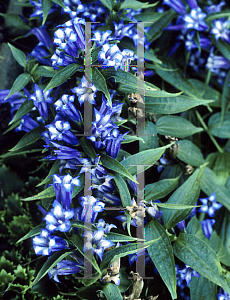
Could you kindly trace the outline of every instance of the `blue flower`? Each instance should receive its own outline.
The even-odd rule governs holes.
[[[65,117],[67,117],[66,116],[74,121],[78,122],[82,119],[81,118],[79,111],[76,108],[73,103],[75,98],[76,97],[65,94],[62,97],[54,103],[57,113],[58,112]]]
[[[101,49],[101,50],[98,54],[98,60],[101,65],[102,65],[102,68],[115,67],[115,71],[116,70],[121,66],[121,61],[122,63],[123,56],[120,50],[116,44],[104,44]]]
[[[102,202],[97,200],[95,197],[88,195],[89,196],[84,196],[79,198],[80,202],[81,208],[80,207],[75,210],[75,216],[77,219],[77,220],[91,222],[89,223],[94,223],[97,217],[98,213],[104,210],[105,204]]]
[[[32,29],[26,36],[31,35],[29,34],[34,34],[38,39],[41,44],[39,45],[45,46],[47,49],[52,48],[53,44],[49,35],[46,29],[46,27],[44,24],[43,26],[37,27]]]
[[[199,210],[199,212],[203,212],[207,213],[210,217],[214,217],[215,213],[215,211],[222,207],[222,204],[217,203],[216,200],[216,194],[214,193],[212,193],[209,197],[205,198],[199,198],[203,205],[202,206]]]
[[[40,18],[40,21],[43,16],[42,4],[41,0],[38,0],[38,2],[30,0],[30,3],[35,6],[35,11],[29,16],[31,17],[35,17],[39,16],[39,20]],[[49,12],[49,14],[57,10],[60,7],[56,4],[52,3],[52,6]]]
[[[214,20],[214,27],[211,29],[210,33],[215,35],[216,40],[218,40],[220,38],[230,43],[230,32],[229,27],[230,21],[226,21],[219,19],[221,20]]]
[[[55,154],[52,154],[45,158],[45,159],[54,160],[60,159],[61,160],[71,160],[75,159],[76,160],[76,164],[78,164],[77,160],[81,157],[81,153],[78,150],[70,148],[71,147],[64,146],[54,142],[52,142],[50,143],[54,146],[52,150],[52,152]],[[44,147],[48,148],[47,146]]]
[[[104,220],[100,219],[96,225],[98,229],[94,232],[87,231],[84,233],[84,237],[88,240],[87,241],[84,245],[83,251],[85,252],[91,250],[92,250],[92,252],[97,254],[102,261],[104,251],[105,249],[115,245],[112,241],[106,239],[104,235],[105,234],[109,232],[113,228],[118,228],[113,224],[106,224]]]
[[[184,5],[181,0],[164,0],[163,3],[164,4],[169,6],[178,13],[181,14],[186,14],[186,11]]]
[[[49,111],[49,103],[53,103],[53,98],[49,96],[52,91],[52,89],[49,90],[45,92],[36,84],[34,84],[34,89],[35,93],[30,96],[30,100],[33,100],[34,104],[37,108],[41,116],[45,119],[47,119]]]
[[[18,127],[17,126],[15,130],[16,132],[19,131],[23,131],[28,132],[33,129],[39,126],[39,125],[36,121],[32,119],[31,114],[26,114],[28,115],[24,115],[21,119],[20,124]]]
[[[185,24],[185,28],[190,29],[194,29],[198,31],[203,31],[208,30],[209,27],[208,26],[205,22],[204,19],[205,19],[207,15],[206,14],[202,12],[201,8],[197,7],[198,8],[193,8],[190,13],[185,15],[184,18]]]
[[[116,158],[118,154],[120,149],[121,143],[124,139],[124,136],[129,132],[127,132],[124,134],[120,134],[119,130],[118,129],[114,129],[110,134],[110,135],[107,140],[106,147],[106,154],[116,159]]]
[[[74,211],[70,209],[68,210],[64,210],[61,204],[56,200],[53,202],[53,206],[54,208],[50,210],[52,211],[47,213],[44,219],[46,222],[46,228],[51,232],[57,231],[66,232],[70,230],[71,228],[71,224],[69,220],[74,217]]]
[[[72,145],[76,145],[79,144],[78,140],[74,134],[74,133],[70,131],[70,127],[71,129],[69,122],[61,120],[57,120],[50,124],[46,126],[45,126],[48,130],[51,141],[56,140],[62,141]]]
[[[57,176],[59,175],[55,174],[53,176],[53,183],[52,185],[54,189],[56,197],[56,200],[61,204],[62,204],[65,209],[69,210],[71,207],[72,198],[73,190],[73,185],[81,186],[80,185],[80,181],[78,178],[78,177],[73,178],[71,175]]]
[[[178,284],[180,285],[181,283],[183,286],[183,280],[185,280],[187,284],[188,287],[191,281],[192,276],[199,277],[200,277],[199,273],[197,272],[187,265],[185,265],[185,268],[181,270],[177,270],[177,271],[180,276],[180,281],[182,281]]]
[[[91,83],[89,83],[85,77],[84,75],[81,80],[81,82],[79,86],[72,89],[70,90],[74,93],[77,94],[78,98],[78,100],[81,106],[84,102],[84,101],[88,101],[89,103],[96,104],[95,99],[94,101],[95,95],[97,91],[96,87]]]
[[[203,232],[206,237],[206,238],[210,239],[211,236],[213,232],[213,228],[212,226],[214,225],[215,221],[214,219],[207,219],[205,220],[200,222],[202,227]]]
[[[18,110],[18,109],[25,100],[25,98],[23,97],[21,92],[17,92],[12,95],[7,99],[5,101],[5,99],[10,92],[10,90],[6,89],[4,90],[0,90],[0,105],[4,103],[9,103],[11,107],[11,112],[10,110],[12,117],[14,113],[14,112]]]
[[[95,32],[94,30],[94,34],[93,38],[90,39],[93,41],[95,41],[96,45],[96,47],[102,46],[110,41],[115,39],[115,38],[110,36],[112,32],[111,30],[108,30],[104,32],[103,30],[102,32],[97,30]]]
[[[50,279],[53,278],[56,282],[60,283],[60,281],[58,278],[59,275],[67,275],[74,274],[79,272],[82,266],[72,261],[68,260],[63,260],[59,262],[58,262],[56,266],[49,271],[48,274]]]
[[[49,255],[53,252],[62,250],[63,249],[67,248],[67,244],[65,240],[60,237],[56,236],[52,236],[49,231],[45,229],[41,229],[41,233],[39,235],[32,238],[33,242],[33,246],[34,250],[37,255]]]
[[[230,300],[230,295],[222,289],[221,293],[218,293],[217,296],[217,300]]]
[[[218,4],[207,6],[205,7],[205,11],[206,10],[208,14],[212,14],[214,13],[221,12],[222,10],[222,6],[226,5],[225,1],[222,1]]]
[[[114,26],[115,30],[114,35],[115,38],[120,40],[124,38],[123,37],[127,36],[128,37],[132,36],[131,33],[132,33],[131,28],[135,26],[135,24],[128,24],[124,25],[123,20],[118,24],[113,21]]]

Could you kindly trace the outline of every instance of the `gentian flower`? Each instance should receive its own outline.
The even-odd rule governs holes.
[[[101,49],[101,50],[98,54],[98,60],[101,65],[102,65],[102,68],[114,67],[116,71],[121,65],[121,63],[123,58],[122,54],[120,50],[116,44],[104,44]]]
[[[54,151],[54,154],[52,154],[45,158],[45,159],[54,160],[60,159],[61,160],[70,160],[75,159],[77,165],[77,160],[81,157],[81,153],[78,150],[70,148],[71,147],[64,146],[54,142],[51,142],[51,143],[54,147],[52,150],[53,153]],[[47,146],[44,147],[48,148]]]
[[[70,175],[59,176],[55,174],[53,176],[53,183],[52,185],[54,189],[56,197],[56,200],[61,204],[62,204],[65,209],[68,210],[71,208],[72,197],[73,191],[73,185],[81,186],[80,185],[80,181],[77,176],[74,178]]]
[[[69,220],[74,216],[74,210],[70,209],[66,210],[64,210],[61,204],[56,200],[53,203],[53,209],[51,209],[51,212],[48,212],[45,217],[44,219],[46,222],[46,228],[51,232],[53,232],[57,230],[62,232],[66,232],[70,230],[71,228],[71,224]]]
[[[53,103],[53,98],[49,96],[52,91],[52,89],[49,90],[45,92],[36,84],[34,84],[34,89],[35,93],[30,96],[30,100],[33,100],[34,104],[37,108],[41,116],[45,119],[47,119],[49,111],[49,103]]]
[[[39,126],[39,125],[36,121],[32,119],[31,114],[26,114],[28,115],[24,115],[21,119],[20,124],[18,127],[17,126],[15,130],[16,132],[19,131],[23,131],[28,132],[33,129]]]
[[[86,222],[85,221],[86,215],[88,220],[89,218],[91,218],[91,223],[94,223],[97,217],[98,213],[104,210],[105,204],[102,202],[97,200],[95,197],[88,195],[89,196],[80,197],[79,199],[81,207],[82,205],[81,209],[80,207],[75,210],[75,218],[78,220]],[[90,216],[87,215],[90,211]]]
[[[12,95],[7,99],[5,101],[5,99],[10,92],[10,90],[6,89],[4,90],[0,90],[0,105],[4,103],[9,103],[11,107],[11,116],[13,116],[14,112],[18,109],[25,100],[21,92],[17,92]]]
[[[124,136],[129,132],[127,132],[124,134],[120,134],[119,130],[114,128],[107,140],[106,147],[106,154],[116,159],[117,156],[119,152],[122,140],[124,140]]]
[[[30,3],[35,6],[35,11],[29,16],[31,17],[35,17],[39,16],[39,20],[41,20],[43,16],[42,4],[41,0],[38,0],[38,2],[30,0]],[[60,7],[54,3],[52,3],[52,6],[49,12],[49,14],[54,12],[55,11]]]
[[[199,273],[197,272],[187,265],[185,265],[185,268],[181,270],[177,270],[177,271],[180,276],[181,283],[182,283],[184,279],[185,280],[187,284],[188,287],[191,281],[192,276],[199,277],[200,277]]]
[[[193,8],[189,14],[187,14],[184,16],[185,28],[190,29],[194,29],[198,31],[203,31],[208,30],[208,26],[205,22],[204,19],[205,19],[207,15],[206,14],[202,12],[201,8],[197,7],[198,8]]]
[[[214,20],[214,27],[211,29],[210,33],[215,35],[215,39],[218,40],[220,38],[230,43],[230,32],[229,27],[230,21],[226,21],[219,19],[221,20]]]
[[[70,129],[71,128],[69,122],[61,120],[57,120],[50,124],[46,126],[45,126],[48,130],[51,141],[56,140],[63,141],[69,144],[74,145],[79,144],[78,140],[74,134],[74,133],[71,132]]]
[[[83,6],[80,0],[63,0],[63,4],[65,5],[65,8],[62,8],[64,12],[68,13],[71,17],[72,18],[76,17],[77,13],[79,13],[84,11],[84,4]]]
[[[115,38],[110,36],[112,32],[111,30],[108,30],[104,32],[103,30],[102,32],[97,30],[95,32],[94,30],[94,34],[93,38],[90,39],[93,41],[95,41],[96,45],[96,47],[102,46],[110,41],[115,39]]]
[[[44,24],[43,26],[37,27],[32,29],[26,36],[31,35],[29,34],[34,34],[37,38],[41,44],[42,45],[46,47],[48,49],[52,48],[53,45],[50,37],[46,29],[46,27]]]
[[[212,14],[214,13],[221,12],[222,10],[222,6],[226,5],[225,1],[221,1],[219,4],[209,5],[211,6],[206,6],[205,9],[206,10],[208,14]]]
[[[124,39],[122,38],[126,36],[128,37],[132,36],[131,33],[132,33],[131,28],[135,26],[135,24],[130,24],[132,23],[124,25],[123,20],[118,24],[113,21],[115,31],[114,34],[114,38],[118,39],[119,40]]]
[[[70,90],[74,93],[77,94],[78,98],[78,100],[81,106],[84,102],[84,101],[88,101],[89,103],[96,104],[95,99],[94,101],[95,95],[97,91],[96,87],[91,83],[89,83],[85,77],[84,75],[81,80],[81,82],[79,86],[72,89]]]
[[[222,289],[221,293],[218,293],[217,296],[217,300],[230,300],[230,295]]]
[[[58,262],[56,266],[49,271],[48,274],[50,279],[53,278],[56,282],[60,283],[60,281],[58,278],[59,275],[67,275],[74,274],[79,272],[81,268],[81,266],[74,262],[69,260],[63,260],[59,262]]]
[[[184,5],[181,0],[164,0],[163,3],[165,5],[167,5],[178,13],[180,14],[184,14],[182,15],[186,14],[186,11]]]
[[[199,199],[202,203],[203,204],[202,207],[199,208],[199,212],[203,212],[207,213],[210,217],[214,217],[215,213],[215,211],[222,207],[222,204],[216,202],[216,194],[214,193],[212,193],[209,197],[205,198],[199,198]]]
[[[88,231],[84,233],[84,237],[88,240],[87,241],[84,245],[83,251],[85,252],[92,249],[93,254],[96,253],[102,261],[104,251],[105,249],[115,245],[112,241],[106,239],[104,235],[105,234],[109,232],[113,228],[117,228],[116,225],[112,224],[106,224],[104,220],[102,219],[101,218],[95,226],[99,229],[94,232],[92,232]]]
[[[45,229],[41,229],[41,233],[39,235],[32,238],[34,250],[37,255],[49,255],[53,252],[62,250],[63,249],[67,248],[67,244],[65,240],[60,237],[56,236],[52,236],[49,231]]]
[[[210,239],[211,236],[213,232],[213,230],[212,226],[214,225],[215,221],[214,219],[207,219],[205,220],[200,222],[202,227],[203,232],[206,237],[206,238]]]
[[[76,108],[73,103],[75,98],[76,97],[65,94],[62,97],[54,103],[57,113],[58,112],[65,117],[67,116],[69,118],[77,122],[81,121],[81,117],[79,112]]]

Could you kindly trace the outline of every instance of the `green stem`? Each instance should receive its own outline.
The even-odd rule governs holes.
[[[203,120],[201,116],[197,110],[195,110],[196,115],[198,118],[204,129],[208,134],[213,143],[216,147],[217,149],[220,153],[224,153],[224,151],[219,145],[216,140],[210,132],[207,126]]]

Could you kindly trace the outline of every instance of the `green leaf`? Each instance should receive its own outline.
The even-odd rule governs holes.
[[[54,174],[58,174],[59,172],[60,165],[60,161],[58,160],[56,160],[52,166],[46,178],[40,182],[37,186],[37,187],[48,183],[52,183],[53,180],[52,175]]]
[[[135,19],[138,21],[145,22],[151,22],[149,26],[153,25],[153,23],[154,23],[160,19],[162,18],[162,14],[161,13],[150,11],[152,12],[145,12],[138,14],[135,15]],[[145,24],[145,26],[148,26],[148,24]]]
[[[30,75],[26,73],[23,73],[18,76],[14,82],[9,94],[7,96],[4,100],[8,99],[10,96],[17,92],[21,90],[29,83],[30,79]]]
[[[122,234],[111,232],[109,232],[105,235],[107,236],[107,240],[110,240],[114,242],[123,242],[127,241],[131,242],[139,240],[140,242],[140,239],[132,237],[133,236],[127,236]]]
[[[217,235],[216,231],[215,230],[211,236],[210,241],[210,245],[213,250],[217,253],[217,256],[221,263],[226,265],[226,266],[230,267],[230,254],[226,248],[225,247],[221,238]]]
[[[97,158],[97,155],[93,146],[90,140],[85,137],[82,137],[79,141],[84,151],[89,157],[93,159]]]
[[[199,132],[203,131],[203,128],[197,127],[194,126],[191,122],[184,118],[179,116],[175,116],[169,115],[168,116],[164,116],[158,119],[156,123],[157,130],[159,134],[164,135],[169,135],[173,137],[182,138],[184,138],[192,135]]]
[[[58,251],[51,256],[44,264],[38,273],[36,277],[32,283],[30,287],[34,286],[37,282],[41,280],[50,270],[56,266],[58,262],[59,262],[72,253],[73,253],[73,250],[68,250],[64,249],[60,251]]]
[[[136,141],[142,141],[140,142],[144,143],[144,139],[140,137],[128,135],[126,135],[125,134],[124,139],[121,143],[122,144],[130,143]]]
[[[0,13],[0,16],[4,17],[5,21],[5,27],[14,27],[19,29],[30,30],[32,29],[27,25],[26,24],[19,15],[20,14],[14,13]]]
[[[201,275],[198,277],[192,276],[192,278],[190,284],[190,294],[191,300],[198,300],[196,299],[203,300],[208,300],[206,299],[212,300],[216,300],[217,298],[217,289],[215,284],[206,278]]]
[[[227,284],[225,277],[221,276],[222,270],[220,263],[215,252],[206,243],[195,236],[190,234],[181,233],[173,245],[174,254],[182,261],[200,274],[218,285],[222,286],[224,290],[228,293],[230,292],[230,288]]]
[[[166,196],[174,189],[175,189],[178,183],[180,176],[178,176],[178,177],[170,179],[166,179],[160,180],[151,184],[147,184],[145,187],[145,200],[148,201],[160,199]],[[157,203],[156,203],[157,205],[159,204]]]
[[[228,152],[221,153],[217,152],[215,153],[211,153],[206,159],[209,163],[209,168],[212,169],[216,176],[217,182],[215,182],[223,186],[225,185],[230,174],[230,168],[225,167],[228,166],[230,166],[230,153]]]
[[[24,236],[20,239],[18,240],[16,244],[17,244],[36,235],[40,234],[41,230],[41,228],[44,228],[44,223],[43,225],[39,225],[34,228],[31,230]]]
[[[127,206],[131,206],[131,198],[129,190],[127,186],[127,184],[123,178],[118,174],[116,174],[116,176],[114,178],[115,183],[118,188],[119,192],[123,207],[125,208]]]
[[[220,138],[230,138],[230,129],[229,131],[230,125],[230,112],[226,112],[226,113],[222,122],[221,119],[221,114],[219,111],[218,113],[212,114],[210,118],[209,119],[208,124],[210,132],[215,136],[219,137]]]
[[[114,159],[113,158],[102,153],[100,155],[100,159],[102,162],[103,166],[124,176],[130,179],[136,183],[138,183],[135,179],[127,170],[123,165],[123,164]]]
[[[43,18],[42,25],[44,25],[46,21],[48,15],[50,11],[52,5],[52,1],[50,0],[42,0],[42,4]]]
[[[118,286],[112,283],[107,283],[103,288],[103,292],[107,300],[123,300],[123,298],[119,290]]]
[[[163,29],[169,25],[169,24],[177,14],[174,10],[171,9],[167,11],[160,14],[158,15],[161,15],[161,18],[152,24],[152,25],[146,35],[149,42],[152,42],[158,38],[162,33]]]
[[[133,175],[136,175],[137,173],[137,165],[145,165],[144,168],[146,170],[152,166],[163,154],[167,148],[171,147],[172,144],[170,144],[159,148],[146,150],[135,154],[130,156],[124,160],[119,163],[124,167],[125,167],[128,172]]]
[[[15,47],[9,43],[8,44],[8,45],[10,48],[13,56],[16,61],[23,67],[27,66],[26,65],[26,56],[23,51],[20,50]]]
[[[22,116],[23,116],[30,112],[31,110],[34,106],[34,104],[32,100],[28,101],[29,100],[25,100],[21,105],[14,116],[14,118],[10,121],[9,125],[11,125],[11,124],[20,120],[21,120]]]
[[[51,1],[57,4],[63,8],[67,8],[66,7],[63,2],[63,0],[53,0]]]
[[[87,223],[82,221],[71,221],[71,226],[74,227],[86,230],[94,231],[98,229],[95,225],[91,224],[87,227]]]
[[[199,196],[201,184],[201,180],[204,169],[206,167],[207,163],[196,169],[196,171],[173,193],[166,203],[169,204],[175,204],[183,206],[184,205],[190,205],[194,206]],[[162,216],[164,223],[165,228],[168,229],[173,227],[179,222],[185,219],[190,213],[192,209],[191,207],[190,209],[186,210],[172,210],[164,209],[162,215]]]
[[[160,98],[145,97],[145,110],[147,113],[166,114],[173,114],[185,111],[191,108],[201,105],[205,105],[214,102],[211,100],[206,100],[193,98],[186,96],[176,96],[174,97],[163,97],[165,98],[159,97]]]
[[[99,71],[97,67],[93,67],[95,68],[92,68],[92,82],[98,90],[103,92],[104,93],[107,100],[110,106],[112,107],[111,97],[110,96],[107,86],[106,81],[104,77],[100,71]]]
[[[230,101],[230,88],[229,84],[230,80],[230,69],[225,79],[223,90],[222,96],[221,99],[221,123],[223,122],[225,114],[228,108]]]
[[[166,69],[168,69],[171,71],[166,71],[162,69],[157,69],[155,70],[158,75],[167,82],[179,90],[184,92],[188,95],[193,97],[200,98],[201,96],[197,90],[193,85],[192,83],[188,81],[188,80],[183,73],[181,69],[179,69],[177,65],[170,60],[164,60],[161,66]]]
[[[129,255],[127,254],[132,254],[138,251],[140,251],[146,248],[159,239],[160,239],[160,237],[156,240],[152,240],[147,242],[141,243],[136,243],[128,244],[118,247],[113,248],[113,249],[108,251],[104,253],[102,263],[101,261],[100,268],[102,269],[107,268],[109,264],[110,263],[115,260],[122,257]]]
[[[218,39],[218,41],[214,40],[214,42],[218,49],[222,54],[223,56],[229,60],[230,60],[230,47],[229,43],[228,43],[225,41],[221,39]]]
[[[83,251],[84,244],[84,240],[82,236],[80,235],[75,234],[70,237],[70,240],[80,253],[83,256],[87,259],[87,258]],[[99,274],[101,274],[101,272],[96,260],[94,256],[92,254],[92,260],[90,262],[95,269],[98,273]],[[86,277],[85,279],[87,279]]]
[[[177,299],[176,288],[176,279],[175,264],[172,246],[167,234],[165,230],[161,225],[156,219],[152,219],[145,227],[145,237],[148,242],[155,239],[161,238],[147,248],[147,250],[151,258],[161,277],[168,289],[173,299]]]
[[[229,201],[230,197],[230,193],[227,189],[227,188],[223,186],[218,183],[218,179],[214,172],[210,169],[211,168],[206,167],[203,173],[201,188],[204,193],[209,196],[214,192],[216,193],[216,197],[218,202],[222,204],[229,210],[230,210],[230,203]]]
[[[44,129],[40,127],[36,127],[25,134],[15,146],[11,149],[8,151],[14,152],[20,150],[20,149],[25,147],[36,142],[37,141],[41,138],[41,134],[44,130]]]
[[[72,63],[62,69],[58,70],[57,72],[51,80],[47,86],[44,91],[45,92],[52,88],[59,86],[68,80],[73,74],[79,70],[80,67],[81,66],[75,63]]]
[[[214,101],[215,102],[210,102],[210,100],[208,100],[211,106],[218,107],[220,107],[221,100],[221,96],[220,92],[213,88],[209,86],[206,87],[205,82],[200,81],[196,79],[189,79],[189,83],[190,81],[200,94],[202,95],[204,99],[213,99]]]
[[[178,146],[178,151],[177,158],[178,158],[187,164],[197,167],[201,165],[205,162],[201,151],[197,146],[190,141],[188,140],[181,140],[178,142],[179,148]]]
[[[25,201],[40,200],[38,199],[50,198],[55,196],[55,192],[54,191],[53,186],[51,186],[49,187],[43,191],[34,196],[29,197],[21,199],[21,200]]]
[[[111,11],[113,10],[113,0],[101,0],[102,4],[106,7]]]
[[[52,67],[44,66],[38,66],[32,74],[33,76],[37,76],[52,77],[55,75],[55,71]]]
[[[193,209],[194,207],[198,207],[200,206],[192,205],[183,205],[181,206],[180,204],[176,204],[162,203],[155,203],[158,207],[167,209],[178,210],[182,210]]]
[[[135,10],[147,8],[152,7],[157,5],[157,3],[151,4],[149,4],[149,2],[144,3],[136,0],[126,0],[121,4],[120,9],[120,10],[130,8]]]
[[[139,150],[140,152],[145,150],[152,149],[156,148],[158,144],[158,140],[156,127],[152,122],[146,121],[145,124],[145,133],[142,138],[143,138],[144,143],[139,142]]]

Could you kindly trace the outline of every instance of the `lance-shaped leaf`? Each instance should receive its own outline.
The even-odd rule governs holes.
[[[229,131],[230,125],[230,112],[226,112],[226,113],[224,116],[223,120],[221,120],[221,113],[220,112],[213,114],[209,119],[208,124],[210,132],[215,136],[216,136],[219,138],[230,138],[230,129]]]
[[[159,118],[156,123],[157,130],[159,134],[164,135],[169,135],[173,137],[182,138],[184,138],[192,135],[199,132],[203,131],[203,128],[198,127],[194,126],[191,122],[184,118],[179,116],[167,115],[169,116],[164,116]]]
[[[23,67],[27,66],[26,65],[26,56],[24,52],[18,49],[9,43],[8,44],[8,45],[10,48],[13,56],[16,61]]]
[[[222,268],[216,254],[210,246],[206,243],[197,237],[193,235],[189,234],[181,233],[173,245],[174,254],[183,262],[188,265],[193,269],[211,281],[219,285],[228,293],[230,293],[230,288],[227,283],[225,278],[222,275]]]
[[[79,64],[73,63],[74,64],[70,64],[63,68],[57,71],[57,72],[51,80],[47,86],[44,91],[45,92],[52,88],[59,86],[68,80],[73,74],[79,70],[80,66]]]
[[[73,220],[75,221],[69,221],[71,222],[71,226],[74,227],[81,229],[88,230],[93,230],[93,231],[97,230],[97,227],[96,226],[92,224],[88,224],[87,222],[79,221]]]
[[[145,97],[145,110],[147,113],[166,114],[173,114],[185,111],[191,108],[201,105],[206,105],[210,103],[213,103],[213,100],[205,100],[198,98],[192,98],[187,96],[179,95],[180,96],[170,97],[166,97],[162,98],[162,97],[155,98],[149,97]]]
[[[207,163],[206,163],[196,170],[185,182],[185,183],[180,186],[171,196],[166,203],[168,204],[187,205],[195,205],[195,204],[198,199],[200,191],[201,184],[201,180],[204,169],[206,167]],[[174,227],[177,223],[185,219],[190,213],[192,209],[193,208],[186,210],[173,210],[163,209],[162,217],[163,219],[165,228],[170,228]]]
[[[22,117],[23,116],[31,111],[31,110],[34,106],[33,102],[34,101],[30,100],[31,101],[25,100],[21,105],[17,111],[13,119],[13,120],[10,121],[9,125],[10,125],[15,122],[19,121]]]
[[[112,106],[111,98],[109,93],[105,79],[101,72],[97,69],[99,68],[92,68],[92,82],[98,90],[103,92],[104,93],[107,100],[110,106]]]
[[[114,180],[118,188],[119,192],[123,207],[125,208],[127,206],[131,206],[131,196],[128,188],[127,185],[126,181],[118,174],[115,175]]]
[[[204,193],[206,193],[206,195],[211,195],[214,191],[216,194],[217,201],[224,205],[229,211],[230,209],[230,201],[229,203],[230,196],[230,192],[227,188],[222,185],[221,186],[218,182],[218,179],[214,172],[209,168],[205,168],[205,169],[203,174],[201,188]]]
[[[102,153],[100,153],[100,159],[102,162],[103,166],[118,173],[119,174],[123,175],[128,178],[135,182],[136,183],[138,183],[135,179],[123,165],[124,164],[120,163],[116,160],[111,157],[106,155]]]
[[[128,255],[137,252],[137,248],[139,252],[140,251],[146,248],[152,244],[153,243],[160,239],[160,237],[156,240],[152,240],[147,242],[139,243],[135,243],[129,244],[114,248],[104,253],[102,262],[101,263],[100,268],[103,269],[108,267],[109,263],[117,259]]]
[[[145,133],[143,136],[143,141],[145,142],[139,142],[139,150],[140,152],[148,149],[152,149],[157,148],[158,142],[157,131],[156,127],[152,122],[146,121],[145,124]]]
[[[16,244],[17,244],[27,239],[39,234],[41,232],[41,228],[44,228],[45,226],[45,224],[41,224],[32,229],[24,236],[20,239],[18,240]]]
[[[145,235],[146,241],[150,241],[156,239],[161,238],[147,248],[147,250],[161,277],[164,282],[169,290],[171,295],[173,299],[177,299],[176,290],[176,279],[175,264],[172,246],[167,234],[165,230],[162,226],[156,219],[152,219],[145,227]]]
[[[11,149],[9,151],[15,152],[25,147],[34,143],[40,139],[41,138],[41,134],[44,130],[44,129],[40,127],[36,127],[25,134],[17,144]]]
[[[135,238],[134,237],[121,234],[112,232],[110,232],[106,234],[107,239],[112,241],[115,242],[123,242],[127,241],[131,242],[139,240],[138,241],[142,240],[141,239]]]
[[[14,82],[9,94],[7,96],[4,100],[8,99],[9,97],[17,92],[22,90],[29,82],[31,77],[30,76],[29,74],[25,73],[23,73],[18,76]]]
[[[55,192],[54,191],[53,186],[51,186],[49,187],[43,191],[34,196],[28,197],[20,200],[26,201],[39,200],[39,199],[50,198],[55,196]]]
[[[173,189],[175,189],[178,183],[180,176],[178,176],[178,177],[170,179],[166,179],[160,180],[151,184],[147,184],[145,187],[145,200],[148,201],[153,201],[164,197],[170,193]]]
[[[101,0],[102,4],[106,7],[111,11],[112,11],[113,7],[113,0]]]
[[[190,294],[191,300],[208,300],[206,299],[212,300],[216,300],[217,298],[217,286],[212,282],[206,278],[201,275],[198,277],[192,276],[192,278],[190,284]]]
[[[145,3],[135,0],[125,0],[121,5],[120,10],[128,8],[134,9],[135,10],[147,8],[151,7],[156,6],[156,3],[152,4],[149,4],[149,2]]]
[[[72,253],[73,253],[73,250],[67,249],[69,250],[64,249],[60,251],[58,251],[55,253],[47,260],[38,273],[36,277],[32,283],[30,287],[34,286],[37,282],[43,278],[50,270],[56,266],[58,262],[59,262]]]
[[[145,165],[144,168],[146,170],[152,166],[156,161],[160,159],[160,158],[163,154],[167,148],[169,148],[172,144],[172,143],[166,146],[154,149],[151,149],[140,152],[130,156],[121,162],[122,165],[127,169],[130,174],[134,175],[138,172],[141,172],[141,170],[139,171],[137,169],[137,165]]]
[[[50,0],[42,0],[42,4],[43,18],[42,25],[44,25],[46,21],[48,15],[50,11],[52,5],[52,1]]]
[[[226,265],[226,266],[230,267],[230,254],[229,252],[224,245],[222,239],[217,234],[215,230],[211,236],[210,241],[210,245],[213,250],[217,253],[217,256],[221,263]]]
[[[84,151],[89,157],[93,159],[97,158],[97,155],[91,141],[85,137],[83,137],[80,139],[80,143]]]
[[[178,143],[178,151],[177,158],[178,158],[187,164],[197,167],[203,164],[204,163],[204,159],[201,151],[197,146],[190,141],[188,140],[180,140]]]
[[[112,283],[107,283],[103,288],[103,292],[107,300],[123,300],[123,298],[119,290],[118,286]]]
[[[229,71],[225,79],[224,88],[223,86],[223,91],[221,99],[221,122],[223,122],[225,114],[229,105],[230,101],[230,88],[229,84],[230,78],[230,71]]]

